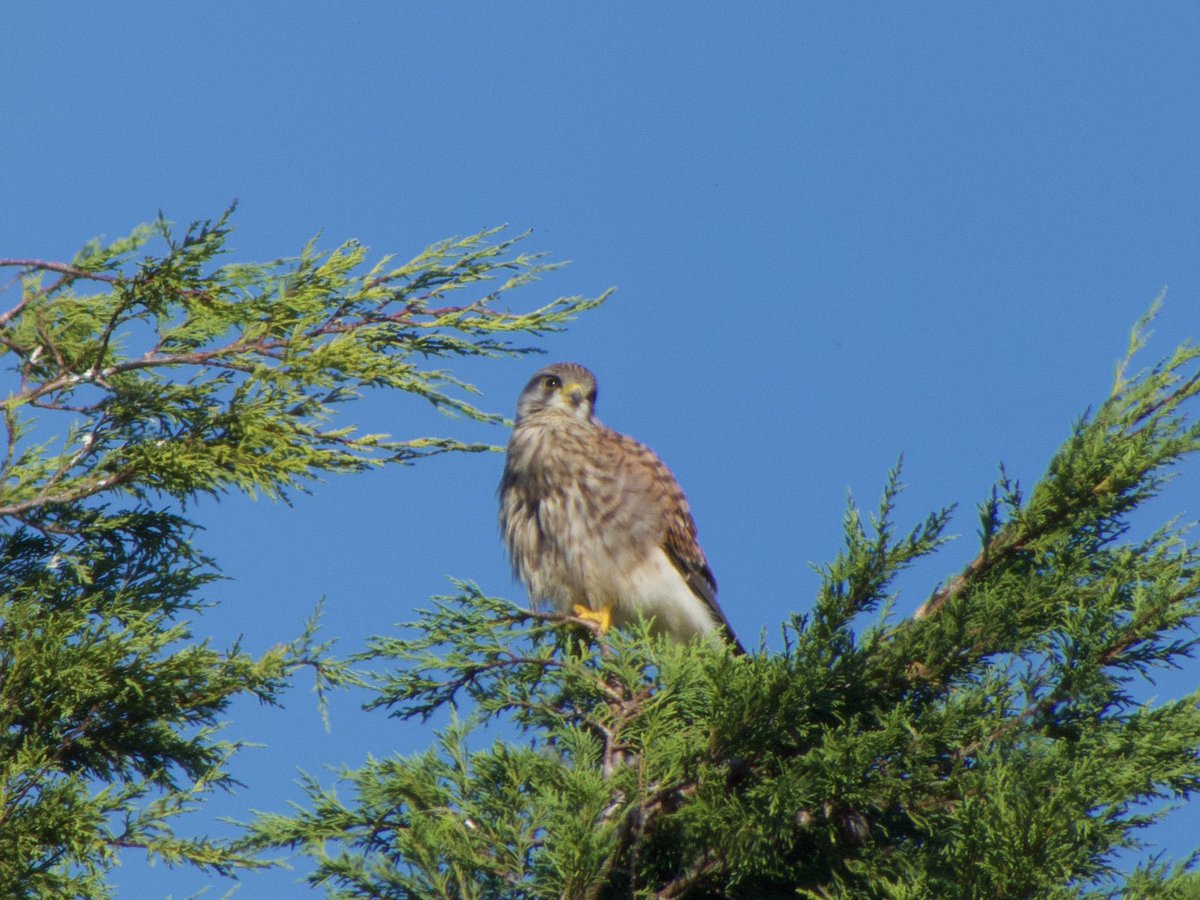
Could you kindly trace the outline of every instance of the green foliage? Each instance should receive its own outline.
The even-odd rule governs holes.
[[[342,792],[308,781],[309,806],[295,814],[260,816],[242,849],[288,846],[310,857],[313,881],[337,897],[974,897],[1195,896],[1195,875],[1153,860],[1124,877],[1113,868],[1117,851],[1136,847],[1137,831],[1160,816],[1155,800],[1184,800],[1200,786],[1200,692],[1156,704],[1134,699],[1156,667],[1179,665],[1192,654],[1200,584],[1200,552],[1173,521],[1142,538],[1132,537],[1130,514],[1166,486],[1171,465],[1200,449],[1200,426],[1185,415],[1200,391],[1199,349],[1185,345],[1161,365],[1129,378],[1121,368],[1112,394],[1094,415],[1081,419],[1027,498],[1005,473],[980,508],[980,551],[960,573],[932,591],[914,618],[895,620],[888,610],[896,574],[942,545],[950,511],[939,511],[903,535],[892,524],[900,473],[891,473],[878,512],[866,518],[851,504],[842,553],[826,567],[811,611],[787,623],[784,652],[738,657],[710,645],[672,645],[639,632],[596,637],[582,620],[519,609],[468,584],[421,615],[411,637],[378,637],[357,660],[377,668],[375,706],[402,718],[426,719],[465,704],[468,714],[441,730],[435,747],[416,757],[375,760],[341,775]],[[508,721],[518,737],[486,741],[481,726]],[[1141,349],[1143,321],[1130,352]]]
[[[194,638],[188,620],[204,606],[203,593],[216,569],[192,547],[193,524],[183,515],[196,496],[241,492],[282,498],[324,473],[353,472],[386,462],[409,463],[433,453],[489,449],[448,438],[363,435],[336,417],[342,406],[369,387],[405,391],[451,413],[498,422],[463,398],[474,391],[428,361],[525,353],[510,337],[549,331],[603,299],[566,298],[530,312],[510,313],[495,309],[506,293],[553,267],[491,231],[434,245],[406,264],[368,263],[365,249],[351,242],[327,253],[308,245],[297,258],[265,264],[218,264],[230,232],[228,212],[217,221],[194,224],[180,238],[162,221],[106,246],[93,241],[71,263],[0,259],[20,271],[20,299],[0,316],[0,352],[13,375],[3,407],[4,446],[0,477],[0,896],[106,896],[105,874],[124,848],[141,848],[149,858],[230,873],[264,863],[227,842],[175,837],[172,821],[230,782],[226,763],[239,746],[218,738],[220,714],[241,694],[273,703],[298,667],[312,668],[321,688],[354,678],[313,640],[313,628],[259,657]]]
[[[1177,522],[1134,530],[1130,518],[1168,485],[1173,464],[1200,449],[1198,349],[1187,344],[1148,372],[1119,370],[1112,396],[1078,424],[1028,495],[1005,472],[979,508],[980,552],[929,596],[914,617],[898,620],[889,612],[897,574],[942,547],[951,510],[938,511],[904,534],[893,523],[901,476],[894,470],[872,516],[849,506],[843,551],[825,568],[811,610],[785,624],[783,652],[737,657],[711,645],[672,645],[638,630],[598,637],[583,620],[519,609],[466,583],[423,613],[407,636],[379,636],[348,662],[334,662],[309,628],[260,657],[193,637],[193,624],[216,570],[192,545],[191,501],[236,491],[284,499],[319,476],[483,447],[446,438],[361,434],[338,415],[368,388],[404,391],[450,413],[497,422],[469,401],[472,389],[429,361],[526,353],[510,339],[552,329],[603,299],[568,298],[524,314],[497,311],[503,296],[551,267],[490,232],[435,245],[407,264],[372,263],[355,243],[264,265],[222,263],[229,215],[176,235],[161,221],[111,245],[91,244],[69,263],[0,259],[20,270],[21,299],[0,316],[0,346],[14,378],[5,401],[0,547],[0,895],[106,896],[106,873],[124,849],[229,875],[264,864],[261,851],[289,847],[309,858],[312,882],[341,897],[1194,897],[1198,885],[1189,863],[1152,859],[1123,876],[1114,859],[1159,813],[1158,801],[1185,801],[1200,785],[1200,693],[1160,703],[1135,699],[1155,670],[1190,658],[1200,585],[1200,552]],[[449,719],[426,754],[370,760],[341,774],[340,791],[309,778],[307,809],[258,817],[239,842],[177,837],[172,823],[229,782],[228,762],[239,746],[219,738],[220,715],[246,693],[272,704],[300,667],[314,670],[319,688],[367,683],[375,708],[405,719]],[[1130,357],[1142,348],[1144,321],[1135,332]]]

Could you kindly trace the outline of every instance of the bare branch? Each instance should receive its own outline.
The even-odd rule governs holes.
[[[35,270],[51,271],[73,278],[80,278],[105,282],[111,284],[117,283],[120,279],[116,277],[86,270],[68,264],[36,259],[22,259],[0,258],[0,267],[18,267]]]

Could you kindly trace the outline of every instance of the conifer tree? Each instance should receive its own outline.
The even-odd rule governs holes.
[[[1137,688],[1159,668],[1186,664],[1194,649],[1200,566],[1197,546],[1174,520],[1142,534],[1130,525],[1134,511],[1169,485],[1172,465],[1200,449],[1198,348],[1186,344],[1155,367],[1130,375],[1128,365],[1145,341],[1142,320],[1108,399],[1077,422],[1039,481],[1026,491],[1004,472],[978,507],[979,549],[971,563],[929,593],[914,617],[889,614],[896,574],[946,541],[952,510],[938,510],[905,532],[893,521],[900,471],[888,475],[879,506],[869,516],[851,504],[843,522],[844,548],[821,572],[820,588],[783,627],[784,649],[738,657],[709,645],[676,645],[638,631],[597,636],[585,621],[520,608],[466,583],[419,615],[410,636],[379,636],[356,659],[376,671],[373,707],[405,720],[453,713],[425,753],[369,760],[331,786],[307,780],[308,805],[297,813],[259,816],[242,849],[289,848],[308,857],[311,881],[335,897],[426,898],[786,897],[979,898],[1200,895],[1200,882],[1186,864],[1152,858],[1118,870],[1116,851],[1135,847],[1139,831],[1162,814],[1156,800],[1184,800],[1200,786],[1200,692],[1157,703],[1136,700]]]
[[[90,243],[69,263],[30,259],[0,259],[14,276],[1,287],[13,300],[0,317],[0,349],[9,372],[0,476],[0,897],[101,897],[111,893],[105,875],[123,849],[140,848],[147,857],[230,874],[264,861],[224,841],[175,837],[171,823],[230,780],[226,763],[239,747],[216,734],[219,715],[240,694],[275,703],[297,666],[312,667],[323,685],[345,677],[308,630],[259,657],[194,636],[193,627],[216,569],[193,545],[195,498],[238,492],[285,498],[319,475],[359,471],[390,462],[411,463],[433,454],[487,449],[452,439],[361,434],[338,418],[344,404],[368,388],[400,390],[472,419],[498,421],[467,401],[471,388],[430,365],[432,360],[524,354],[511,337],[548,331],[603,299],[566,298],[523,314],[500,311],[497,301],[553,266],[492,231],[435,244],[406,264],[368,261],[366,250],[351,241],[328,253],[307,245],[298,257],[260,265],[222,261],[230,231],[228,214],[177,234],[162,220],[110,244]]]
[[[596,635],[586,622],[521,608],[464,582],[421,614],[410,633],[374,637],[349,665],[332,660],[311,630],[258,658],[192,636],[214,568],[192,544],[194,498],[242,491],[284,497],[317,476],[481,447],[452,440],[361,435],[337,419],[344,403],[366,388],[402,390],[473,418],[495,420],[462,399],[464,387],[423,360],[521,353],[508,336],[551,329],[599,301],[571,297],[524,315],[496,312],[498,298],[548,267],[490,232],[436,245],[406,265],[373,264],[356,244],[266,265],[220,263],[230,227],[226,216],[175,235],[163,221],[107,246],[91,244],[69,263],[10,259],[21,295],[0,317],[0,343],[14,377],[5,404],[4,478],[0,481],[0,896],[105,896],[105,873],[123,847],[233,875],[286,848],[309,858],[311,882],[340,897],[857,897],[1196,896],[1200,885],[1185,865],[1150,859],[1133,872],[1117,872],[1115,855],[1160,813],[1146,801],[1188,798],[1200,777],[1200,694],[1154,703],[1135,699],[1156,668],[1188,664],[1200,585],[1197,548],[1179,523],[1135,529],[1130,519],[1200,444],[1198,349],[1187,344],[1150,370],[1120,369],[1110,398],[1076,424],[1041,479],[1026,491],[1004,473],[979,508],[979,554],[906,618],[889,612],[896,575],[945,541],[952,511],[940,509],[904,533],[893,522],[900,472],[890,473],[874,514],[847,509],[844,548],[784,628],[784,649],[737,658],[708,645],[678,646],[637,631]],[[331,787],[309,778],[307,809],[254,819],[241,842],[176,838],[170,825],[229,779],[226,762],[239,749],[216,734],[217,716],[244,692],[273,703],[298,666],[314,668],[322,685],[370,679],[377,711],[417,720],[454,713],[423,755],[369,760]],[[1129,360],[1143,347],[1145,321],[1135,330]]]

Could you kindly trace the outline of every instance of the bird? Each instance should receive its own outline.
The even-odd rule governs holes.
[[[716,599],[717,583],[697,539],[697,529],[684,494],[670,470],[649,447],[602,424],[596,417],[597,383],[593,373],[578,363],[561,362],[537,370],[520,395],[499,489],[500,526],[515,578],[527,587],[532,603],[595,623],[600,633],[647,618],[653,631],[683,642],[698,636],[717,636],[728,642],[736,653],[745,653]]]

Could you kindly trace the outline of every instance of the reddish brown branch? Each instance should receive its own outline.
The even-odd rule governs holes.
[[[914,618],[921,619],[938,612],[944,605],[962,594],[975,579],[985,574],[1014,553],[1021,546],[1014,540],[1008,540],[1002,535],[997,535],[965,568],[932,594],[914,613]]]
[[[1200,372],[1197,372],[1182,385],[1155,403],[1151,404],[1138,414],[1132,423],[1133,427],[1127,430],[1130,434],[1147,419],[1155,415],[1165,408],[1177,406],[1180,402],[1192,393],[1200,382]]]
[[[131,470],[103,478],[90,480],[57,496],[50,494],[50,487],[61,479],[61,475],[52,479],[37,496],[26,500],[0,507],[0,517],[9,516],[18,516],[30,510],[44,505],[75,502],[103,491],[127,484],[135,476]]]
[[[979,578],[988,573],[1002,562],[1006,562],[1033,542],[1048,534],[1081,508],[1081,503],[1063,508],[1036,527],[1024,529],[1019,521],[1010,521],[980,552],[965,568],[945,585],[934,592],[914,613],[914,619],[925,618],[939,611],[943,606],[963,593]],[[1083,496],[1084,501],[1094,500],[1095,494],[1094,489]]]
[[[709,874],[716,866],[716,860],[706,854],[703,855],[685,870],[661,888],[654,896],[663,900],[684,896],[703,878]]]
[[[1125,652],[1138,643],[1147,640],[1149,636],[1143,632],[1147,621],[1153,621],[1157,609],[1151,611],[1140,621],[1130,621],[1109,647],[1102,651],[1098,658],[1102,666],[1112,665]],[[1182,603],[1195,596],[1198,587],[1197,578],[1192,578],[1184,587],[1167,597],[1163,608]]]
[[[118,277],[85,270],[68,264],[36,259],[22,259],[0,258],[0,267],[19,267],[29,269],[50,271],[71,277],[102,281],[107,283],[114,284],[118,281]]]

